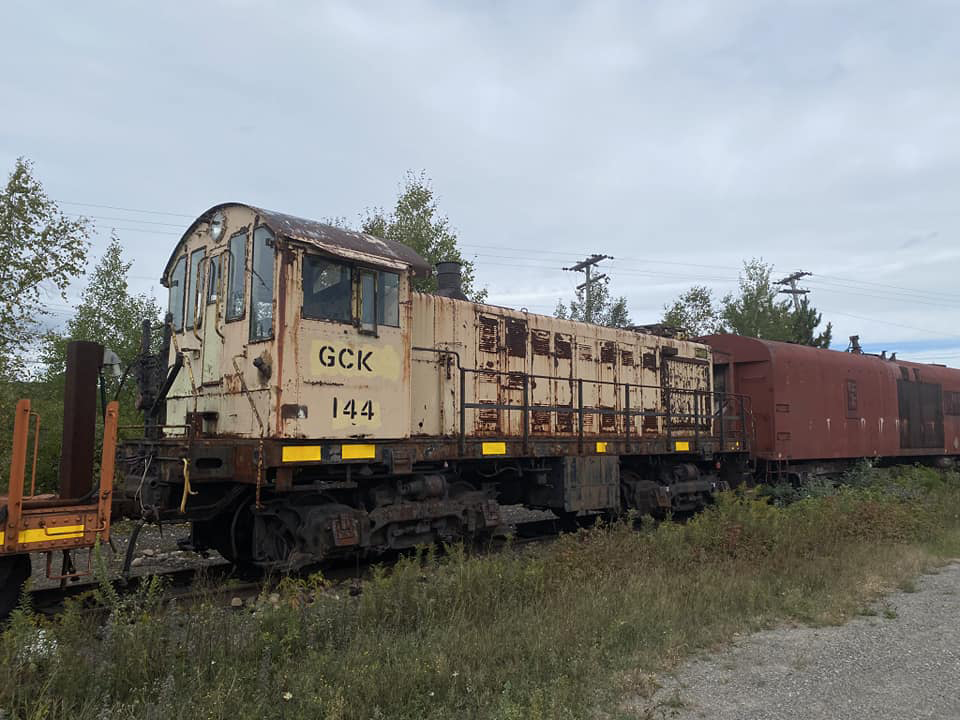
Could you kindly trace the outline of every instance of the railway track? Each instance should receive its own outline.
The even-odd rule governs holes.
[[[243,604],[272,590],[279,584],[281,577],[275,574],[253,575],[241,572],[228,562],[224,562],[113,578],[107,581],[119,597],[135,594],[156,577],[164,583],[162,603],[188,605],[193,602],[221,600],[226,604],[240,599]],[[28,591],[30,606],[36,612],[50,618],[62,613],[70,599],[79,599],[85,611],[95,614],[105,609],[97,603],[97,591],[102,589],[101,580],[87,580],[62,586],[38,588]],[[375,566],[389,567],[409,553],[395,552],[386,555],[355,561],[343,560],[323,566],[308,566],[294,573],[294,577],[305,577],[319,570],[334,589],[349,585],[347,592],[355,595],[362,591],[362,584]],[[562,530],[573,528],[554,518],[517,523],[495,535],[479,552],[498,552],[509,546],[543,543],[555,539]],[[594,518],[583,518],[585,525]]]

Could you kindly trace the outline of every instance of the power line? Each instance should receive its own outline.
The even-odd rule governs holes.
[[[190,218],[192,219],[196,217],[195,215],[152,210],[129,208],[110,205],[58,200],[55,201],[63,205],[72,205],[86,207],[92,207],[106,209],[157,215],[165,215],[169,216]]]

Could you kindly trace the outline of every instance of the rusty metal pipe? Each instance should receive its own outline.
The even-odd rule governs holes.
[[[36,473],[38,458],[39,442],[40,422],[41,422],[39,413],[31,411],[30,415],[35,418],[34,441],[32,469],[30,498],[35,495],[36,481]]]

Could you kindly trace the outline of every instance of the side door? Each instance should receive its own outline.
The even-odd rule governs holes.
[[[223,371],[221,361],[223,352],[224,336],[222,329],[222,311],[224,292],[223,270],[227,259],[227,253],[209,255],[205,262],[205,287],[203,293],[203,304],[201,328],[202,340],[202,358],[201,381],[202,385],[217,385],[221,383]]]

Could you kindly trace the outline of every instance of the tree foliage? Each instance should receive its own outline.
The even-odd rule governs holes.
[[[723,323],[714,299],[712,290],[703,285],[694,285],[680,296],[673,304],[664,306],[663,324],[676,328],[680,333],[687,337],[696,337],[723,331]]]
[[[439,262],[454,261],[462,263],[462,288],[467,297],[478,302],[485,301],[487,290],[474,288],[475,279],[473,263],[464,259],[458,247],[458,238],[447,217],[439,211],[431,181],[423,172],[417,173],[411,172],[407,173],[393,210],[387,214],[382,208],[368,209],[361,225],[362,231],[375,236],[404,243],[414,249],[432,266]],[[424,292],[437,292],[437,278],[432,275],[427,278],[413,280],[414,289]]]
[[[0,316],[0,379],[9,379],[23,373],[23,352],[38,339],[41,327],[40,318],[49,314],[42,303],[46,294],[51,293],[65,300],[69,282],[84,270],[89,244],[90,224],[86,218],[68,218],[47,195],[42,185],[33,175],[33,168],[30,160],[18,158],[6,185],[0,192]]]
[[[42,352],[46,368],[37,381],[24,389],[32,398],[41,413],[45,430],[42,434],[38,460],[38,487],[47,491],[55,488],[59,469],[60,447],[59,432],[63,419],[62,397],[64,392],[66,348],[69,340],[84,340],[97,342],[118,355],[121,361],[121,377],[108,371],[104,373],[104,390],[107,400],[118,399],[120,403],[120,425],[135,425],[141,421],[136,406],[136,388],[133,376],[123,377],[122,371],[131,365],[139,353],[142,319],[158,322],[160,309],[155,300],[148,296],[130,294],[128,276],[132,263],[124,260],[120,241],[114,236],[103,255],[94,267],[74,314],[63,332],[48,332],[44,338]],[[97,437],[101,436],[102,428],[98,422]]]
[[[559,300],[554,313],[555,317],[613,327],[627,328],[631,323],[625,297],[611,298],[608,283],[610,279],[606,278],[600,281],[591,283],[587,288],[578,288],[574,299],[567,304]]]
[[[791,300],[783,299],[779,293],[780,289],[772,279],[774,267],[759,258],[744,262],[737,293],[728,293],[718,304],[714,301],[712,291],[704,286],[693,286],[670,305],[665,305],[663,323],[678,327],[687,337],[719,332],[725,332],[759,338],[828,348],[832,338],[832,324],[828,322],[823,331],[817,332],[823,316],[804,297],[795,308]]]

